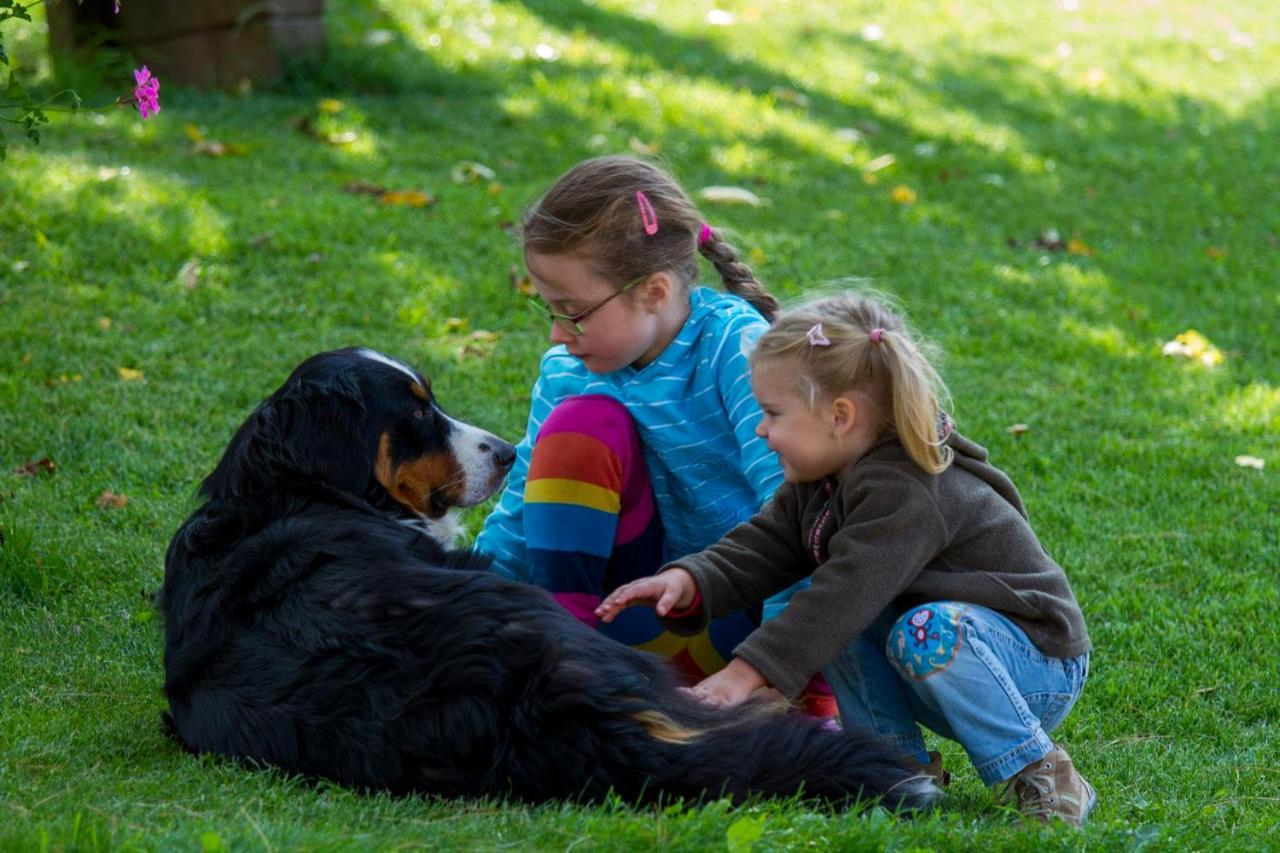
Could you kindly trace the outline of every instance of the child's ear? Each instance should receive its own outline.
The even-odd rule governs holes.
[[[857,404],[850,398],[846,396],[837,396],[831,403],[832,432],[834,437],[842,437],[850,433],[857,422],[858,410]]]
[[[643,305],[650,313],[658,313],[664,309],[673,295],[674,289],[674,283],[670,275],[665,272],[659,272],[652,275],[638,287]]]

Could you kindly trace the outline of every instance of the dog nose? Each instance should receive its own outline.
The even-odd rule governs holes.
[[[516,454],[515,449],[512,445],[502,442],[493,452],[493,458],[495,465],[501,468],[506,469],[510,468],[515,460]]]

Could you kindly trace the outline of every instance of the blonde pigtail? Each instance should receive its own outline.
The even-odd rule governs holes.
[[[871,346],[880,348],[891,387],[893,418],[898,437],[913,460],[924,470],[932,474],[939,474],[950,466],[953,456],[951,449],[945,445],[945,436],[939,436],[939,423],[943,408],[939,398],[945,395],[945,387],[940,377],[911,340],[896,332],[886,332]]]

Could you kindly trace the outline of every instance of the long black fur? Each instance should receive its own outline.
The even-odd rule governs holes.
[[[314,356],[248,418],[201,489],[204,503],[178,530],[168,550],[164,590],[166,691],[170,732],[186,747],[363,788],[452,796],[499,795],[535,802],[555,798],[597,801],[613,790],[632,802],[664,797],[804,795],[839,802],[874,796],[893,808],[927,807],[938,794],[931,782],[904,771],[890,751],[862,733],[826,731],[804,716],[709,708],[681,694],[666,663],[601,636],[577,621],[540,588],[503,580],[469,552],[447,551],[420,527],[404,523],[415,514],[395,501],[374,474],[378,444],[388,434],[403,458],[439,452],[451,427],[432,399],[428,408],[410,392],[410,376],[352,349]]]

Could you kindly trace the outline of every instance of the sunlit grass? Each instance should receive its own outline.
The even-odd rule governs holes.
[[[940,344],[959,422],[1018,483],[1039,537],[1073,577],[1097,648],[1089,687],[1061,734],[1102,796],[1090,846],[1164,849],[1266,846],[1277,818],[1274,720],[1280,697],[1254,661],[1277,641],[1280,485],[1280,347],[1274,127],[1280,119],[1280,18],[1269,4],[1010,2],[879,3],[724,0],[717,2],[346,0],[326,4],[331,50],[326,65],[295,68],[280,86],[204,94],[164,86],[161,116],[143,123],[126,111],[56,116],[38,149],[13,138],[0,177],[0,672],[16,702],[0,703],[0,847],[536,847],[721,847],[735,820],[764,820],[762,847],[1078,849],[1076,835],[1028,832],[1001,817],[955,745],[939,743],[957,780],[941,813],[912,823],[775,804],[647,810],[432,802],[365,795],[183,755],[162,735],[158,628],[146,595],[160,583],[164,546],[236,424],[310,352],[354,343],[376,347],[423,367],[451,412],[516,438],[547,330],[531,320],[508,276],[521,259],[512,231],[523,207],[578,158],[614,151],[652,151],[694,192],[711,185],[737,185],[765,200],[761,206],[703,204],[708,221],[732,236],[772,290],[793,301],[833,281],[862,281],[900,298],[916,326]],[[50,88],[41,26],[7,26],[6,47],[37,88]],[[1164,342],[1194,328],[1225,355],[1216,368],[1160,354]],[[393,206],[347,188],[354,181],[431,195],[431,207]],[[240,157],[197,154],[187,124],[205,138],[243,146]],[[493,168],[494,181],[454,182],[462,160]],[[48,457],[57,472],[18,477],[15,467]],[[98,508],[103,491],[128,496],[124,508]],[[1262,470],[1235,464],[1241,454],[1263,459]]]

